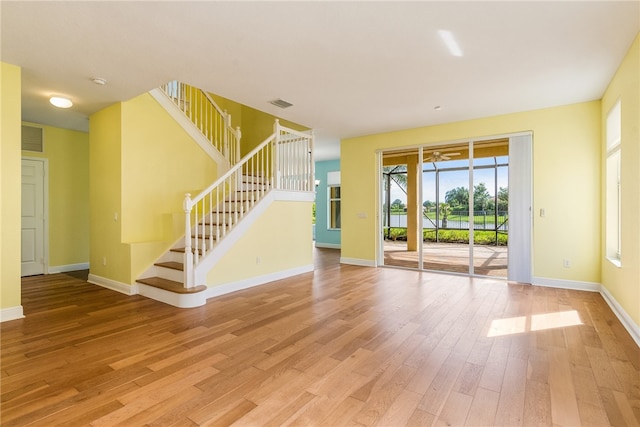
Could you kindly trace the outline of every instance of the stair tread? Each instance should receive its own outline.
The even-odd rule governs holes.
[[[180,262],[170,261],[168,262],[161,262],[154,264],[157,266],[163,267],[175,270],[184,271],[184,264]]]
[[[205,234],[204,237],[200,234],[198,235],[192,234],[191,238],[195,238],[208,240],[210,239],[217,240],[217,237],[214,233],[211,237],[209,234]]]
[[[185,247],[182,247],[178,248],[174,248],[170,249],[171,252],[175,252],[184,253],[185,251]],[[202,255],[202,250],[200,249],[198,249],[199,254]],[[193,251],[193,248],[192,249]]]
[[[206,286],[202,285],[191,288],[185,288],[182,283],[158,277],[149,277],[151,278],[138,279],[137,282],[150,286],[165,290],[176,293],[183,294],[197,293],[205,290],[208,288]]]

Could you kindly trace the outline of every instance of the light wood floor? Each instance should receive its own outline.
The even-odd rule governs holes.
[[[640,424],[640,351],[598,294],[510,284],[500,280],[471,278],[393,269],[339,265],[336,250],[317,250],[317,271],[213,299],[204,308],[178,309],[138,296],[130,297],[89,284],[71,275],[61,274],[23,279],[23,305],[27,318],[1,324],[1,423],[3,427],[32,425],[153,426],[235,425],[242,426],[301,426],[380,425],[386,426],[471,425],[628,426]]]

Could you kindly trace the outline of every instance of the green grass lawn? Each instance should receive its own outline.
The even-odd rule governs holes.
[[[432,229],[423,229],[423,240],[428,242],[461,243],[469,243],[469,230],[438,230],[438,239],[436,239],[436,230]],[[496,245],[496,235],[495,231],[490,231],[474,230],[474,243],[481,245]],[[389,231],[389,240],[406,240],[406,228],[391,227]],[[508,234],[501,232],[497,234],[499,247],[508,245]],[[385,231],[385,238],[387,238],[387,234]]]

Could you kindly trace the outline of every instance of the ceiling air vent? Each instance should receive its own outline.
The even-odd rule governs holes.
[[[43,129],[38,127],[27,126],[23,125],[21,133],[21,142],[22,150],[34,152],[43,152]]]
[[[292,106],[293,104],[290,103],[281,99],[276,99],[268,102],[280,108],[284,109]]]

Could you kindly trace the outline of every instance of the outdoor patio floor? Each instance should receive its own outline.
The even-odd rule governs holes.
[[[469,270],[469,245],[454,243],[436,243],[424,242],[423,247],[423,269],[427,270],[463,273],[467,274]],[[474,245],[474,274],[488,276],[507,277],[507,246],[492,246]],[[384,241],[384,265],[408,268],[418,268],[418,251],[407,251],[407,245],[405,241]]]

